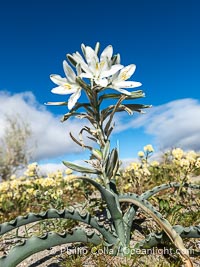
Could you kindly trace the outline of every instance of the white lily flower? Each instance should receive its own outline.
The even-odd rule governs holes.
[[[80,85],[76,82],[76,75],[72,69],[65,60],[64,62],[63,60],[63,66],[66,76],[67,77],[63,78],[59,75],[51,75],[50,78],[54,83],[58,85],[58,86],[52,89],[51,92],[57,94],[65,95],[68,94],[72,94],[69,99],[68,102],[68,109],[71,110],[74,106],[81,95],[81,89]]]
[[[110,82],[108,86],[108,87],[116,90],[126,95],[131,95],[131,93],[126,90],[122,89],[123,88],[133,88],[138,87],[142,85],[140,82],[130,81],[125,81],[128,79],[132,76],[135,71],[136,67],[134,64],[131,64],[123,68],[117,73],[111,77]]]
[[[72,56],[76,62],[80,64],[83,71],[81,75],[79,76],[82,78],[86,78],[93,79],[96,84],[105,87],[109,84],[108,83],[107,77],[108,77],[114,74],[124,67],[123,66],[119,64],[112,65],[112,61],[113,49],[111,45],[107,46],[103,51],[100,56],[100,59],[99,59],[95,50],[88,46],[86,46],[82,45],[82,49],[84,50],[84,54],[86,61],[86,63],[84,60],[82,56],[77,52],[72,55]]]

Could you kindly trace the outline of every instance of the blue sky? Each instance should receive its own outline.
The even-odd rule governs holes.
[[[200,82],[199,73],[200,51],[200,22],[199,11],[200,5],[198,0],[151,0],[97,1],[93,0],[77,1],[52,0],[46,1],[21,1],[2,1],[0,15],[1,40],[0,59],[0,90],[9,92],[7,99],[20,95],[26,102],[25,92],[32,92],[32,103],[29,98],[29,104],[33,105],[35,110],[41,110],[44,102],[51,101],[64,101],[66,96],[57,96],[50,92],[54,86],[48,76],[53,73],[63,75],[62,62],[65,58],[66,53],[80,51],[80,43],[92,46],[99,40],[102,48],[112,43],[115,53],[120,53],[123,65],[134,63],[137,67],[133,80],[142,82],[146,98],[141,101],[146,104],[152,104],[155,111],[150,111],[151,117],[147,115],[146,119],[131,118],[125,122],[132,125],[114,135],[113,143],[120,139],[121,157],[126,158],[135,157],[138,149],[151,142],[158,150],[168,146],[163,145],[168,138],[175,140],[167,145],[173,147],[179,144],[176,139],[170,137],[177,134],[177,123],[179,123],[179,117],[174,117],[176,110],[182,120],[187,119],[184,123],[182,131],[185,131],[184,140],[197,135],[200,123],[197,116],[192,112],[194,108],[200,115]],[[147,120],[152,124],[156,121],[161,110],[164,119],[169,120],[173,117],[175,128],[173,133],[172,128],[164,140],[158,133],[162,134],[168,126],[159,128],[159,120],[153,131]],[[45,111],[55,117],[65,112],[65,108],[49,107],[44,107]],[[64,151],[54,156],[41,156],[39,160],[53,160],[58,161],[63,158]],[[194,139],[192,144],[185,141],[179,143],[186,149],[200,149],[199,143],[195,148]],[[188,131],[187,122],[191,119],[193,123],[191,127],[192,133]],[[68,158],[82,157],[72,155],[73,150],[69,150]],[[62,123],[63,128],[67,127]],[[178,112],[175,107],[179,107]],[[4,110],[8,109],[7,105]]]

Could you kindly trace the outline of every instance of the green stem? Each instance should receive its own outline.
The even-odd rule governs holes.
[[[100,144],[100,149],[102,150],[105,146],[106,140],[104,132],[102,128],[100,117],[100,107],[98,103],[98,96],[97,91],[94,90],[93,92],[91,104],[95,115],[95,122],[96,124],[94,126],[98,132]]]
[[[94,114],[94,118],[95,122],[93,125],[96,130],[98,134],[99,143],[101,154],[103,151],[103,150],[105,147],[107,139],[106,139],[104,131],[102,127],[101,120],[100,110],[100,106],[98,98],[98,93],[95,89],[95,87],[93,87],[91,88],[92,94],[90,98],[90,103]],[[105,187],[110,190],[110,186],[109,181],[105,174],[104,173],[100,176],[103,181]],[[99,163],[102,164],[102,162]]]
[[[125,96],[120,97],[120,98],[117,103],[110,116],[110,118],[107,124],[107,128],[103,129],[103,124],[104,120],[102,120],[101,115],[100,107],[101,103],[99,100],[99,88],[93,84],[93,81],[91,81],[91,86],[88,88],[85,87],[85,90],[90,103],[91,108],[92,110],[94,123],[92,123],[93,126],[97,132],[96,136],[97,140],[98,138],[99,148],[102,154],[104,150],[107,142],[109,141],[106,132],[110,128],[109,126],[111,123],[115,113],[117,109],[120,104],[125,98]],[[113,201],[113,205],[116,206],[119,211],[120,215],[119,218],[115,219],[115,216],[112,214],[112,218],[114,219],[114,223],[116,231],[123,245],[125,244],[125,237],[124,222],[121,213],[121,209],[118,196],[111,188],[110,178],[107,176],[107,172],[102,171],[102,174],[100,178],[103,180],[104,187],[112,193],[114,197]],[[107,161],[112,161],[112,157],[108,158],[105,162],[103,159],[97,159],[102,167],[102,170],[104,170],[107,163]],[[117,173],[117,165],[113,167],[113,176]],[[79,82],[81,86],[85,86],[84,82],[80,81]],[[109,155],[111,155],[111,153],[109,150]],[[112,177],[113,180],[115,178],[114,177]],[[112,208],[110,212],[113,213],[112,212]]]
[[[180,187],[178,188],[177,197],[176,197],[174,206],[176,206],[178,202],[182,189],[183,188],[186,181],[188,172],[187,171],[184,178],[180,183]]]

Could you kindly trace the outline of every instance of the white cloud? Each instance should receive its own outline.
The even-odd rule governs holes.
[[[24,121],[28,122],[33,133],[32,137],[30,141],[31,145],[35,147],[34,152],[33,159],[37,161],[41,159],[47,159],[52,158],[66,154],[71,153],[76,153],[81,151],[80,147],[74,144],[74,143],[69,136],[69,132],[71,131],[75,134],[79,132],[85,121],[73,120],[63,123],[59,122],[62,115],[56,116],[53,113],[49,112],[45,106],[38,103],[35,98],[32,92],[25,92],[11,95],[7,92],[0,92],[0,115],[1,113],[0,122],[0,138],[3,134],[6,126],[5,116],[2,116],[2,114],[13,115],[19,115]]]
[[[45,164],[40,164],[39,167],[39,173],[43,175],[47,175],[48,173],[52,173],[58,171],[58,170],[63,171],[67,169],[67,168],[64,164],[60,163],[61,164],[57,163],[59,164],[55,163],[47,163]]]
[[[118,122],[116,126],[118,132],[131,128],[136,128],[143,127],[145,132],[151,135],[155,138],[155,142],[160,149],[164,149],[169,148],[181,146],[184,149],[192,149],[198,151],[200,150],[200,101],[193,99],[179,99],[165,104],[148,109],[146,114],[137,116],[138,117],[132,119],[127,123],[124,122],[123,117],[118,117]]]

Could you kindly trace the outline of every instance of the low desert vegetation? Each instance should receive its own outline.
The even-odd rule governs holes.
[[[76,174],[71,170],[67,168],[63,171],[58,170],[43,176],[40,175],[40,169],[37,162],[29,164],[23,174],[18,177],[14,174],[10,176],[8,180],[0,182],[0,217],[1,223],[11,220],[20,215],[25,215],[31,211],[37,213],[45,211],[50,208],[61,210],[65,208],[75,207],[82,212],[88,211],[96,216],[102,216],[104,210],[104,206],[101,201],[101,197],[92,186],[87,184],[81,180],[76,180]],[[198,177],[200,173],[200,155],[193,151],[184,151],[178,147],[166,152],[157,160],[153,160],[154,148],[150,145],[146,145],[143,150],[138,152],[138,160],[125,167],[120,169],[120,174],[117,178],[117,185],[120,189],[122,193],[130,192],[140,194],[148,189],[164,183],[174,182],[185,183],[192,183],[200,184]],[[157,208],[172,225],[193,226],[200,224],[200,214],[199,210],[200,200],[200,192],[183,187],[178,189],[168,189],[154,196],[150,199],[151,203]],[[94,253],[91,247],[87,247],[87,253],[80,255],[65,253],[60,256],[61,266],[63,267],[73,263],[73,266],[84,266],[88,261],[93,262],[94,266],[113,266],[133,266],[137,262],[138,266],[148,266],[149,262],[152,262],[152,255],[135,255],[125,259],[118,258],[114,264],[111,256]],[[1,239],[1,243],[5,240],[16,240],[20,237],[27,238],[34,234],[38,235],[42,235],[50,231],[60,232],[74,228],[78,224],[73,220],[65,220],[49,219],[42,222],[35,223],[22,229],[22,231],[17,230],[5,235]],[[181,262],[175,255],[167,257],[161,256],[154,258],[155,266],[159,267],[176,266],[181,266]],[[157,229],[151,220],[144,220],[145,216],[141,210],[137,211],[137,219],[145,221],[146,236]],[[194,240],[190,239],[188,242],[188,247],[192,247],[198,251],[198,247]],[[2,251],[5,249],[1,246]],[[140,238],[139,233],[137,238]]]

